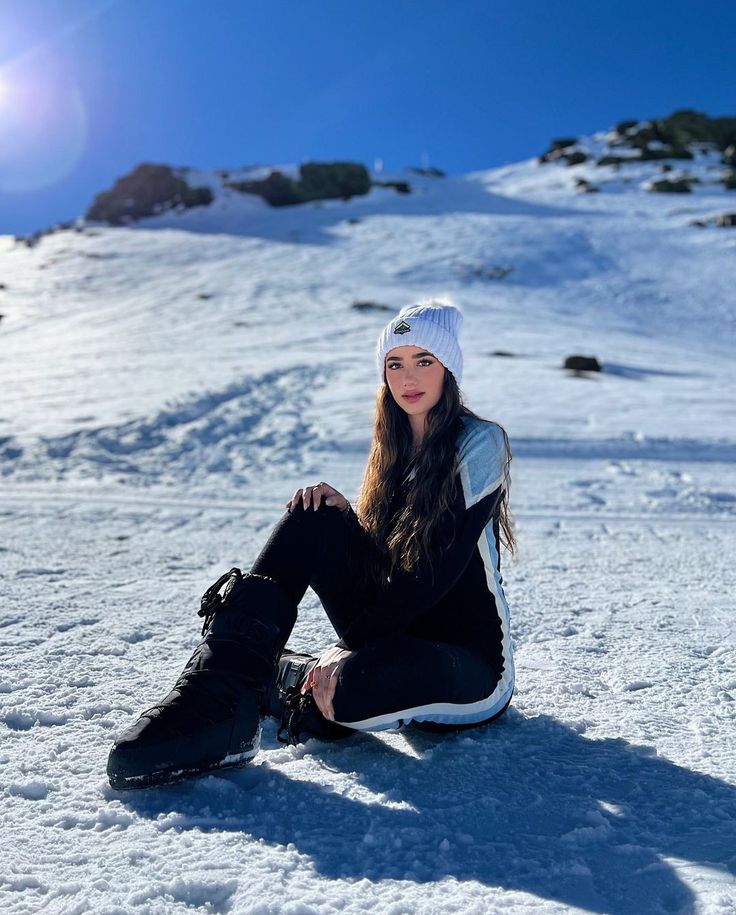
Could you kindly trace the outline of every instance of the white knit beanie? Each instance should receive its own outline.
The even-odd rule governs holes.
[[[385,327],[379,337],[376,350],[376,360],[380,380],[383,381],[385,355],[397,346],[414,345],[424,347],[436,357],[446,368],[452,372],[459,386],[462,376],[463,358],[458,339],[463,320],[463,314],[457,306],[431,300],[404,307]]]

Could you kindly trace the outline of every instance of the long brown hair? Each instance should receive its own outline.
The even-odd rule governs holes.
[[[448,528],[448,514],[457,495],[458,487],[456,441],[463,425],[461,417],[467,416],[486,421],[464,405],[461,392],[452,372],[446,369],[440,399],[427,413],[425,434],[418,449],[414,451],[412,430],[407,415],[395,401],[387,383],[384,368],[384,381],[376,393],[376,410],[373,439],[356,507],[356,513],[363,527],[369,533],[384,561],[375,561],[366,574],[383,585],[395,567],[411,572],[421,560],[429,561],[434,548],[448,546],[456,533]],[[499,515],[499,540],[513,557],[516,545],[508,503],[509,467],[512,456],[507,432],[500,426],[503,432],[505,447],[504,473],[506,484]],[[394,516],[392,501],[402,483],[407,486],[405,507]],[[406,482],[411,469],[416,469],[415,479]]]

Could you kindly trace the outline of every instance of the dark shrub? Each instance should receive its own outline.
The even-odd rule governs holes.
[[[367,194],[371,186],[370,176],[362,164],[350,162],[333,162],[331,163],[306,163],[300,166],[300,183],[299,191],[303,200],[331,199],[338,198],[348,199],[353,196]]]

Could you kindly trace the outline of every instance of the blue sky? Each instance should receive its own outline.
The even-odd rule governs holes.
[[[427,163],[455,175],[542,153],[552,137],[591,133],[627,118],[663,117],[679,108],[696,108],[712,115],[736,115],[736,4],[709,0],[698,3],[558,0],[445,0],[372,0],[272,0],[268,3],[238,0],[2,0],[0,7],[0,233],[24,233],[82,214],[96,194],[143,160],[209,168],[350,158],[371,165],[380,158],[386,170]]]

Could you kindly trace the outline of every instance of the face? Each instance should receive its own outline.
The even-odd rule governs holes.
[[[408,414],[417,416],[427,413],[439,400],[442,392],[445,370],[443,364],[423,347],[412,345],[394,347],[386,356],[384,365],[387,383],[395,401]],[[421,393],[421,397],[407,398],[411,394]]]

